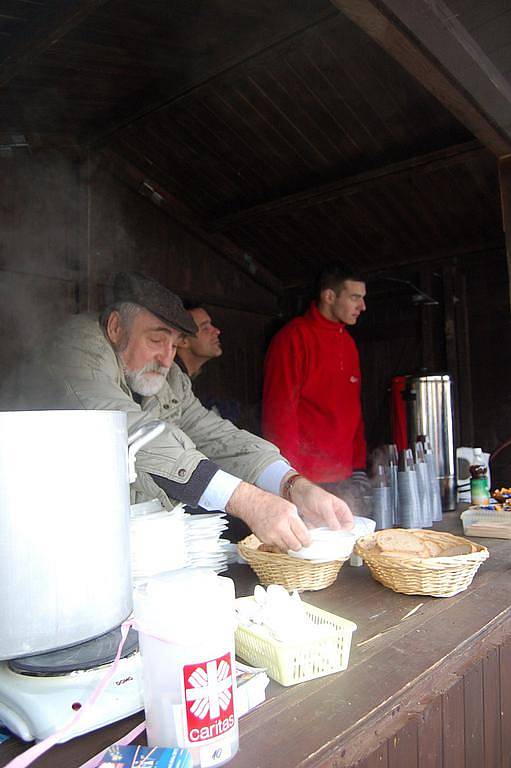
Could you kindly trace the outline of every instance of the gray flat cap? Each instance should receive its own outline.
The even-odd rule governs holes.
[[[115,303],[124,302],[130,302],[141,306],[160,318],[169,325],[187,334],[194,335],[199,331],[192,317],[185,309],[181,300],[178,296],[154,280],[137,273],[129,273],[125,272],[116,274],[113,283],[113,299]]]

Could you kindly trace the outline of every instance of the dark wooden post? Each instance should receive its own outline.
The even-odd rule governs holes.
[[[456,445],[473,445],[474,439],[473,404],[471,369],[470,338],[465,279],[460,264],[455,260],[443,266],[444,304],[444,322],[447,368],[454,385],[454,420],[456,440]]]
[[[456,300],[455,289],[455,269],[452,263],[448,263],[442,268],[442,272],[444,295],[444,327],[447,371],[450,375],[453,382],[454,390],[453,415],[455,439],[455,445],[459,444],[460,428],[460,416],[458,386],[459,379],[458,374],[458,356],[456,326],[455,311],[455,304]]]
[[[431,373],[436,372],[437,366],[436,360],[438,355],[436,355],[434,333],[432,332],[433,316],[432,307],[431,306],[423,305],[420,313],[421,321],[422,359],[422,366],[426,372]],[[430,267],[422,267],[420,270],[420,288],[426,293],[431,296],[433,283]]]
[[[505,236],[508,270],[508,276],[511,276],[511,155],[507,155],[499,159],[499,174],[501,202],[503,228]],[[510,292],[511,290],[511,280],[510,282]],[[511,300],[511,291],[510,293],[510,302]]]
[[[458,444],[469,446],[474,445],[474,428],[473,407],[470,334],[466,289],[466,278],[462,271],[460,264],[456,264],[454,274],[454,314],[456,326],[457,372],[457,389],[459,421]]]

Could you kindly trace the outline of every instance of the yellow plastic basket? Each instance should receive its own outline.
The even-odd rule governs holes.
[[[254,666],[265,667],[269,676],[284,686],[306,681],[344,670],[348,667],[352,635],[357,627],[355,623],[305,603],[307,617],[315,624],[328,627],[331,631],[318,638],[284,643],[266,636],[258,627],[250,628],[239,625],[235,635],[236,653],[241,659]],[[245,597],[236,601],[253,601],[254,597]]]

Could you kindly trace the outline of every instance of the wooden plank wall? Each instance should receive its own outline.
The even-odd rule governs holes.
[[[16,154],[0,161],[0,316],[3,332],[0,344],[0,365],[5,372],[20,355],[28,354],[42,336],[72,313],[101,308],[105,302],[112,274],[121,270],[140,271],[159,280],[180,295],[202,301],[222,331],[224,355],[206,366],[200,383],[202,394],[238,402],[241,409],[240,425],[259,430],[259,403],[265,345],[277,311],[276,297],[223,257],[187,232],[156,206],[118,181],[93,157],[86,159],[54,153],[39,153],[34,155]]]
[[[368,756],[349,768],[508,768],[511,764],[511,697],[508,678],[511,673],[511,636],[501,644],[489,646],[483,656],[450,678],[448,684],[414,713],[409,713],[408,721],[391,736],[387,738]]]
[[[407,271],[406,276],[440,301],[437,306],[414,306],[410,296],[372,295],[369,282],[367,311],[352,332],[359,346],[363,376],[363,404],[368,442],[371,448],[390,440],[391,435],[389,386],[393,375],[444,372],[451,374],[454,385],[456,444],[481,446],[485,451],[493,452],[504,440],[511,438],[511,396],[507,382],[511,368],[511,348],[507,341],[511,335],[511,316],[508,297],[509,287],[506,257],[504,251],[493,251],[418,267],[416,273]],[[495,460],[493,485],[508,485],[511,481],[511,447]],[[425,284],[423,274],[429,275],[429,281]],[[401,273],[396,270],[391,274],[398,277]]]
[[[393,296],[380,295],[372,298],[369,284],[367,300],[367,309],[356,327],[350,330],[359,348],[362,371],[363,395],[363,408],[368,446],[373,448],[385,442],[391,442],[391,418],[390,384],[393,376],[414,373],[423,367],[421,340],[421,309],[413,306],[408,295],[397,299]],[[444,354],[440,353],[437,365],[442,368]]]
[[[140,271],[161,281],[182,297],[203,303],[222,333],[223,356],[205,365],[197,383],[197,392],[200,396],[234,401],[239,404],[241,413],[239,425],[255,431],[259,430],[259,413],[263,364],[266,342],[275,321],[277,298],[231,262],[194,237],[146,198],[119,182],[104,168],[92,161],[90,171],[90,239],[89,270],[95,277],[96,294],[90,297],[91,308],[103,306],[112,274],[120,270]]]
[[[69,314],[76,311],[76,290],[80,267],[77,256],[77,241],[79,210],[79,183],[76,164],[71,157],[53,154],[30,156],[21,152],[0,158],[0,319],[2,330],[0,346],[0,368],[5,374],[20,357],[29,353],[42,334]]]
[[[166,283],[179,294],[202,301],[223,333],[224,356],[207,365],[197,385],[200,395],[240,402],[242,413],[241,425],[258,432],[263,359],[268,342],[282,320],[278,318],[278,298],[207,245],[190,234],[151,202],[115,179],[93,156],[87,164],[74,157],[51,153],[30,155],[18,154],[1,159],[0,190],[0,315],[4,332],[0,347],[0,366],[8,371],[14,357],[29,351],[41,333],[77,310],[96,309],[104,302],[106,287],[112,274],[119,269],[141,270]],[[480,445],[491,452],[511,435],[511,397],[507,384],[511,367],[510,328],[507,265],[504,252],[491,252],[450,262],[417,267],[412,275],[414,282],[442,300],[438,307],[416,307],[410,301],[368,294],[368,311],[353,332],[360,348],[364,383],[364,408],[369,445],[374,446],[390,440],[389,387],[393,374],[448,370],[456,382],[456,400],[459,413],[458,443]],[[511,448],[495,462],[494,484],[509,485],[511,481]],[[447,350],[446,325],[456,330]]]
[[[467,265],[464,271],[466,284],[468,325],[467,332],[469,339],[471,356],[466,372],[472,383],[474,445],[481,445],[486,450],[493,451],[506,440],[511,439],[511,392],[508,384],[511,371],[511,317],[509,301],[509,281],[505,254],[489,254]],[[511,447],[501,453],[495,460],[493,467],[492,485],[511,485]]]

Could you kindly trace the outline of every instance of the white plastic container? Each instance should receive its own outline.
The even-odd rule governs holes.
[[[235,702],[236,690],[234,652],[235,615],[234,610],[234,585],[231,579],[218,576],[211,570],[185,568],[178,571],[152,576],[144,587],[135,591],[135,616],[139,631],[148,744],[152,746],[188,748],[191,752],[194,766],[204,768],[223,765],[238,751],[238,722]]]

